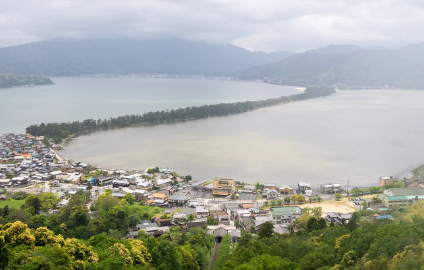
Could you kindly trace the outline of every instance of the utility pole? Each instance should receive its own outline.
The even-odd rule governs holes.
[[[347,188],[346,192],[349,192],[349,178],[348,181]]]

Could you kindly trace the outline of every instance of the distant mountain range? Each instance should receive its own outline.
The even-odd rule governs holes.
[[[93,74],[130,74],[153,73],[178,74],[201,74],[208,75],[230,73],[251,67],[276,62],[295,53],[284,51],[274,53],[254,52],[232,45],[214,45],[203,42],[192,41],[176,38],[171,39],[153,40],[65,40],[45,41],[4,48],[0,48],[0,73],[10,73],[26,75],[71,76]]]
[[[272,53],[254,52],[232,45],[215,45],[202,42],[173,38],[156,40],[65,40],[45,41],[4,48],[0,48],[0,73],[10,73],[24,75],[70,76],[102,74],[121,75],[151,73],[197,75],[227,75],[243,80],[260,80],[278,84],[303,86],[314,85],[336,85],[340,88],[359,88],[388,86],[397,88],[424,89],[424,43],[411,45],[396,49],[375,48],[371,49],[362,49],[354,45],[332,45],[300,53],[283,51]]]
[[[280,84],[305,86],[310,85],[337,85],[341,88],[372,86],[386,86],[399,88],[420,89],[424,89],[424,43],[406,46],[396,49],[362,49],[353,45],[330,45],[325,47],[296,54],[274,63],[251,68],[235,73],[234,76],[244,80],[263,80],[269,82]]]

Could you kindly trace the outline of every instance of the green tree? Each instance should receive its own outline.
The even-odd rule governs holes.
[[[221,269],[226,262],[230,254],[231,240],[229,235],[227,233],[223,238],[221,242],[221,244],[218,250],[217,258],[214,264],[214,269]]]
[[[338,201],[342,199],[342,197],[343,197],[341,193],[336,193],[335,195],[335,199]]]
[[[322,215],[322,207],[315,207],[311,209],[311,211],[314,217],[318,218],[317,219],[321,217]]]
[[[316,230],[317,230],[321,227],[319,227],[317,219],[314,217],[310,217],[308,221],[307,222],[306,230],[309,232]]]
[[[320,202],[322,201],[322,197],[321,196],[317,196],[317,201]]]
[[[0,236],[0,269],[6,269],[7,264],[8,266],[9,256],[9,251],[7,248],[5,241],[4,236]]]
[[[100,196],[98,197],[96,205],[98,206],[98,208],[103,210],[107,212],[113,208],[119,205],[120,202],[118,198],[114,197],[110,196],[112,195],[108,195],[103,197]]]
[[[208,216],[207,219],[207,223],[206,221],[207,225],[216,225],[216,222],[214,217],[212,216]]]
[[[174,244],[171,243],[167,241],[162,241],[157,244],[157,245],[152,251],[153,264],[157,270],[164,270],[173,269],[178,270],[182,269],[182,265],[176,250]]]
[[[281,270],[294,270],[299,269],[297,263],[290,262],[288,259],[279,257],[280,256],[272,256],[268,254],[262,254],[264,255],[255,256],[251,261],[245,262],[244,263],[233,268],[235,270],[272,270],[276,269]]]
[[[258,234],[260,238],[268,238],[272,236],[274,232],[273,231],[274,227],[273,223],[269,222],[265,222],[260,228]]]
[[[284,202],[288,204],[290,204],[291,199],[289,198],[291,197],[287,196],[284,198]]]
[[[123,198],[124,199],[131,205],[136,201],[135,197],[130,193],[126,193]]]
[[[191,175],[187,175],[184,177],[184,181],[187,182],[192,181],[192,176]]]
[[[325,218],[319,218],[318,221],[318,225],[319,229],[322,229],[327,228],[327,222]]]
[[[32,214],[35,215],[35,214],[39,214],[39,210],[40,211],[42,206],[41,201],[38,197],[34,195],[29,195],[25,200],[24,208]]]
[[[51,192],[45,192],[38,196],[38,197],[40,200],[41,206],[41,210],[46,211],[47,211],[56,205],[60,200],[58,196],[55,193]]]
[[[191,221],[195,220],[195,215],[193,214],[189,214],[187,217],[187,221]]]
[[[88,181],[87,186],[87,190],[90,191],[91,191],[93,187],[91,181]]]
[[[10,211],[9,207],[10,206],[6,205],[3,210],[2,212],[2,216],[5,217],[9,215]]]
[[[397,188],[403,188],[405,187],[405,183],[402,181],[398,181],[394,182],[390,182],[385,185],[384,184],[384,189]]]
[[[351,232],[357,229],[358,227],[357,223],[353,220],[352,219],[348,221],[346,225],[346,228],[350,230],[348,231],[352,231]]]
[[[356,223],[360,221],[360,214],[356,211],[354,212],[353,212],[350,220],[356,222]]]

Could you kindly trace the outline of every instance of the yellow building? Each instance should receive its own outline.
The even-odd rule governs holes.
[[[213,189],[212,194],[214,195],[227,196],[231,196],[235,190],[235,179],[231,178],[219,178],[217,177],[213,179]]]

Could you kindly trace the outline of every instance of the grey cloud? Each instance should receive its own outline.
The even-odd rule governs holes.
[[[6,0],[0,2],[0,46],[10,46],[35,41],[59,38],[84,38],[88,39],[107,38],[148,38],[179,37],[216,43],[229,43],[252,50],[274,51],[279,50],[301,51],[331,44],[354,44],[367,47],[374,46],[394,47],[424,41],[420,35],[424,27],[424,2],[408,0],[402,1],[376,0],[371,1],[361,0],[294,0],[290,1],[274,0],[211,0],[207,1],[191,0],[172,1],[164,0],[151,1],[129,0],[35,0],[18,1]]]

